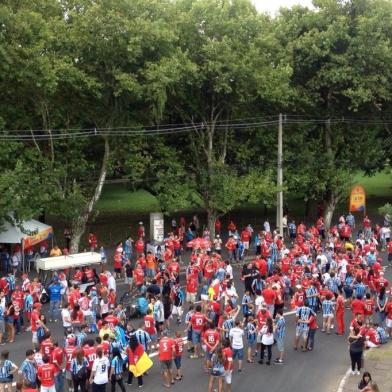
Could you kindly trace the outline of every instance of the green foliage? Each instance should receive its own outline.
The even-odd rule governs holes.
[[[275,182],[277,126],[247,128],[226,126],[235,120],[275,115],[281,111],[309,117],[309,123],[284,125],[284,189],[308,199],[324,199],[330,204],[345,195],[359,169],[370,176],[388,164],[392,145],[392,134],[389,124],[392,106],[392,4],[384,0],[315,0],[316,11],[296,6],[273,19],[257,12],[249,0],[17,0],[3,0],[0,5],[0,127],[2,136],[12,136],[12,129],[26,129],[25,135],[37,135],[34,140],[2,143],[0,189],[4,196],[0,202],[0,218],[13,211],[19,221],[44,211],[57,214],[72,222],[84,212],[95,191],[103,162],[105,130],[117,129],[117,136],[110,135],[110,156],[106,174],[112,178],[129,180],[133,189],[144,187],[155,195],[165,213],[200,206],[211,216],[223,215],[243,203],[262,201],[266,205],[274,205],[276,189]],[[147,127],[160,128],[163,123],[195,125],[188,134],[143,136],[141,132]],[[100,128],[103,138],[79,138],[77,129]],[[330,118],[355,119],[353,123],[327,122]],[[57,129],[69,136],[65,139],[56,139]],[[131,137],[123,133],[140,131]]]
[[[378,209],[379,214],[384,215],[389,215],[391,218],[392,214],[392,205],[390,203],[386,203],[386,204]]]

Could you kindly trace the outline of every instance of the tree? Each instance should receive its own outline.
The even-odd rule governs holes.
[[[148,82],[153,86],[160,105],[156,113],[163,113],[162,120],[189,124],[192,128],[186,137],[181,137],[183,148],[179,151],[183,165],[182,171],[189,175],[179,184],[165,177],[165,183],[156,185],[157,190],[181,196],[176,200],[171,198],[171,205],[183,204],[184,195],[193,194],[200,201],[208,216],[208,226],[213,237],[216,218],[243,202],[257,195],[259,199],[269,198],[274,189],[269,171],[260,173],[259,166],[247,167],[241,162],[237,153],[229,154],[236,149],[236,143],[245,144],[249,141],[247,135],[237,135],[232,120],[238,117],[266,113],[273,108],[283,106],[288,98],[288,82],[291,70],[282,60],[283,56],[278,53],[282,49],[277,43],[271,31],[272,24],[268,18],[258,14],[249,1],[239,0],[230,2],[210,0],[196,1],[185,0],[176,2],[176,28],[180,53],[172,62],[158,63],[148,71]],[[176,77],[163,78],[169,68]],[[258,186],[251,186],[257,177]]]
[[[362,169],[369,173],[382,168],[384,153],[380,137],[381,127],[376,125],[368,124],[368,121],[382,118],[383,105],[391,100],[390,90],[385,88],[391,82],[389,76],[392,65],[389,54],[383,62],[386,49],[390,44],[390,31],[384,27],[381,14],[386,11],[388,21],[392,14],[391,4],[380,1],[351,1],[347,2],[324,0],[315,1],[316,11],[295,7],[291,10],[284,10],[277,21],[280,40],[289,50],[294,71],[292,77],[293,86],[296,90],[296,107],[302,107],[300,113],[326,119],[322,124],[308,119],[307,143],[297,153],[298,162],[306,161],[306,157],[314,157],[312,163],[305,167],[316,180],[306,191],[321,196],[325,202],[325,226],[329,228],[333,213],[340,200],[346,195],[355,172]],[[365,116],[365,120],[350,122],[346,119],[359,114]]]

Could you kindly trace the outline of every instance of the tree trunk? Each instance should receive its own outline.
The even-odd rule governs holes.
[[[70,254],[77,253],[79,250],[80,240],[86,229],[86,226],[90,216],[95,206],[101,195],[104,182],[106,178],[109,158],[110,154],[109,140],[105,136],[105,147],[100,173],[96,187],[94,193],[85,208],[84,212],[79,216],[72,222],[72,235],[70,249]]]
[[[327,196],[325,200],[326,206],[325,204],[324,217],[325,231],[329,230],[330,229],[333,216],[335,210],[340,200],[340,196],[335,193],[332,191],[328,191]]]
[[[215,237],[215,224],[217,217],[217,213],[213,210],[208,209],[207,212],[208,227],[210,234],[210,240],[213,241]]]

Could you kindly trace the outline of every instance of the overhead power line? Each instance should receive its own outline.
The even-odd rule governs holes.
[[[0,134],[0,141],[42,141],[72,139],[90,138],[106,136],[117,137],[156,136],[183,134],[204,131],[207,127],[213,124],[209,122],[206,123],[200,122],[193,124],[167,124],[157,127],[147,127],[135,126],[106,128],[64,129],[42,130],[3,130]],[[279,123],[278,117],[274,120],[270,120],[273,116],[258,122],[258,117],[215,122],[214,126],[218,131],[227,130],[255,130],[262,127],[268,127]],[[392,120],[371,120],[359,118],[332,118],[329,123],[336,124],[369,125],[379,125],[392,124]],[[286,115],[284,121],[285,126],[290,125],[312,124],[316,125],[325,123],[326,118],[301,118],[298,116]]]

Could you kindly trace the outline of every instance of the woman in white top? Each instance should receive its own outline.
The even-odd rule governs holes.
[[[274,342],[273,327],[273,322],[271,317],[266,318],[266,323],[262,328],[260,332],[261,336],[261,344],[260,359],[258,362],[259,364],[263,364],[264,354],[266,347],[268,351],[268,359],[266,363],[268,365],[270,365],[272,354],[272,346]]]
[[[97,358],[94,360],[90,377],[89,381],[92,386],[92,392],[106,392],[106,387],[109,379],[108,375],[110,364],[108,358],[104,356],[101,348],[97,348]]]

